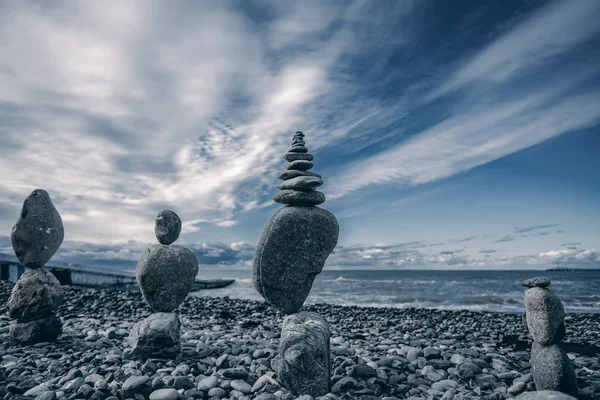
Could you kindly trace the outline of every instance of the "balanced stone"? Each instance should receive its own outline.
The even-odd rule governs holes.
[[[524,393],[520,395],[515,399],[519,400],[577,400],[577,398],[557,391],[539,390],[541,391],[530,392]]]
[[[330,331],[327,322],[316,313],[308,312],[302,312],[296,314],[288,315],[284,320],[282,328],[277,365],[278,377],[287,388],[295,395],[307,394],[315,397],[324,395],[329,392],[330,384]]]
[[[339,232],[339,225],[334,215],[329,211],[316,207],[298,207],[288,206],[282,208],[275,213],[267,223],[257,245],[253,261],[253,283],[255,288],[267,301],[286,313],[294,313],[300,309],[309,293],[316,275],[322,271],[326,259],[336,246]]]
[[[63,300],[63,290],[59,282],[54,275],[44,268],[39,268],[26,271],[15,284],[12,290],[11,295],[7,303],[10,317],[25,322],[33,319],[45,317],[51,314],[52,310],[60,305]]]
[[[542,345],[548,345],[560,342],[564,337],[565,328],[564,323],[565,314],[563,305],[561,301],[555,293],[548,289],[540,287],[533,287],[525,291],[525,302],[527,326],[530,333],[535,341]]]
[[[308,149],[303,145],[297,144],[299,145],[294,145],[290,148],[289,152],[302,153],[307,153],[308,151]]]
[[[177,245],[166,245],[158,244],[152,246],[143,253],[138,263],[136,271],[136,277],[144,298],[155,312],[170,312],[177,308],[184,300],[191,288],[198,272],[198,262],[194,253],[188,249]]]
[[[285,180],[293,178],[300,176],[309,176],[321,178],[323,177],[320,174],[308,171],[288,170],[287,170],[280,174],[279,179]]]
[[[291,170],[296,170],[305,171],[311,169],[314,165],[312,161],[304,160],[294,160],[289,164],[288,169]]]
[[[537,390],[552,390],[562,392],[570,395],[577,396],[578,392],[576,375],[572,364],[567,354],[556,344],[545,346],[534,340],[531,352],[532,374]]]
[[[18,321],[13,322],[10,326],[10,334],[13,342],[21,344],[47,342],[54,341],[62,332],[62,324],[59,318],[52,314],[45,317],[24,322]]]
[[[533,277],[535,278],[530,278],[524,281],[523,281],[522,285],[526,287],[532,288],[533,287],[540,287],[545,288],[549,286],[551,282],[549,278],[545,277]]]
[[[11,234],[11,241],[15,254],[22,264],[29,268],[40,268],[48,262],[60,247],[64,237],[64,230],[61,217],[52,202],[48,193],[44,190],[40,189],[35,189],[24,201],[19,218],[13,228]]]
[[[129,335],[128,340],[132,348],[132,357],[144,359],[152,357],[161,358],[159,357],[171,358],[176,357],[180,351],[180,322],[177,314],[157,312],[152,314],[143,320],[136,323],[133,327]]]
[[[292,190],[282,190],[276,194],[273,198],[275,202],[283,204],[303,206],[315,206],[323,203],[327,200],[323,192],[317,191],[313,191],[307,192]]]
[[[182,223],[178,215],[174,212],[170,210],[163,210],[158,213],[155,222],[155,235],[160,244],[169,245],[177,240],[181,231]]]
[[[316,177],[302,176],[298,176],[284,181],[278,184],[278,188],[282,190],[290,190],[309,191],[313,190],[317,187],[323,185],[322,179]]]
[[[288,152],[282,157],[289,162],[291,162],[297,160],[303,160],[312,161],[314,157],[313,156],[312,154],[306,153],[300,153]]]

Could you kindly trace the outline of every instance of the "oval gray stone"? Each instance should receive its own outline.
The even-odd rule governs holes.
[[[287,314],[299,311],[309,293],[316,275],[322,271],[325,261],[337,244],[339,229],[338,221],[331,212],[317,207],[302,207],[286,206],[277,211],[267,223],[258,242],[253,260],[253,285],[263,298]]]
[[[295,153],[307,153],[308,151],[308,149],[301,143],[295,143],[288,151],[288,152]]]
[[[305,206],[313,206],[321,204],[325,202],[326,200],[325,194],[319,191],[313,191],[307,192],[292,190],[282,190],[276,194],[273,198],[274,201],[278,203],[290,205]]]
[[[12,289],[11,295],[7,303],[7,307],[9,311],[9,316],[14,319],[18,319],[22,322],[33,319],[46,316],[50,313],[63,302],[63,289],[55,276],[44,268],[38,268],[27,271],[21,276]]]
[[[300,153],[288,152],[282,157],[289,162],[291,162],[297,160],[303,160],[312,161],[314,157],[313,156],[312,154],[308,153]]]
[[[194,253],[188,249],[177,245],[166,245],[158,244],[152,246],[143,253],[137,265],[136,278],[144,298],[155,312],[170,312],[176,309],[184,300],[191,288],[198,272],[198,262]]]
[[[181,220],[177,214],[170,210],[162,210],[157,215],[155,221],[155,235],[160,244],[169,245],[176,241],[180,235],[182,224]]]
[[[292,178],[279,183],[277,187],[281,190],[288,190],[311,191],[317,187],[323,185],[323,182],[321,178],[305,176],[297,176],[299,177]]]
[[[21,211],[19,218],[12,229],[11,236],[12,246],[17,257],[22,264],[29,268],[39,268],[46,264],[53,256],[59,248],[62,243],[64,236],[64,230],[62,220],[58,212],[52,202],[48,193],[44,190],[40,189],[36,189],[25,199]]]
[[[544,390],[539,390],[539,391],[523,393],[516,398],[518,400],[577,400],[577,398],[561,392]]]
[[[555,293],[548,289],[540,287],[533,287],[525,291],[525,302],[527,327],[534,340],[543,345],[549,345],[561,340],[565,336],[556,334],[564,323],[565,314],[563,304]]]
[[[278,376],[287,388],[295,395],[306,394],[316,397],[324,395],[330,391],[330,330],[326,321],[316,313],[310,312],[302,312],[289,315],[283,321],[279,350]]]
[[[314,165],[312,161],[304,160],[293,160],[289,165],[287,169],[290,170],[296,170],[305,171],[311,169]]]
[[[288,170],[287,170],[280,174],[279,179],[285,180],[293,178],[300,176],[308,176],[322,178],[320,174],[308,171]]]
[[[177,390],[170,388],[166,388],[168,389],[159,389],[152,392],[149,397],[150,400],[177,400],[179,396],[179,394]]]
[[[545,277],[535,277],[533,278],[529,278],[522,282],[522,285],[526,287],[532,288],[533,287],[542,287],[544,288],[549,286],[551,282],[549,278]]]
[[[548,346],[543,346],[539,343],[534,341],[532,346],[531,357],[533,379],[537,390],[552,390],[562,392],[574,396],[578,395],[577,381],[575,371],[571,362],[566,353],[556,344]]]

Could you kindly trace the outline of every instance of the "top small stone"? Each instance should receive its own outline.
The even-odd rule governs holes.
[[[176,213],[170,210],[162,210],[157,214],[155,222],[155,234],[160,244],[169,245],[177,240],[180,234],[182,225],[180,218]]]
[[[39,268],[46,264],[53,256],[59,248],[62,243],[64,236],[64,228],[60,215],[54,206],[48,193],[44,190],[40,189],[36,189],[25,199],[21,211],[19,218],[13,228],[11,234],[11,240],[13,249],[20,262],[27,267],[32,269]]]
[[[522,282],[522,285],[529,288],[536,287],[540,287],[544,288],[549,286],[551,282],[549,278],[545,277],[536,277],[532,278],[529,278]]]

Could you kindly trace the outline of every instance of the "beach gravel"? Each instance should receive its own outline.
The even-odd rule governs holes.
[[[283,315],[263,302],[188,296],[178,310],[181,327],[181,353],[175,359],[155,358],[142,362],[131,358],[128,334],[135,323],[152,313],[140,294],[106,290],[64,287],[64,302],[55,310],[63,323],[63,332],[57,341],[17,346],[10,341],[8,310],[5,305],[13,285],[0,281],[0,397],[4,400],[73,400],[82,399],[105,400],[154,400],[229,399],[294,400],[302,396],[291,394],[280,382],[272,363],[278,352]],[[375,308],[318,304],[303,307],[303,311],[317,312],[330,326],[331,386],[329,393],[314,400],[387,399],[476,399],[539,398],[531,374],[531,338],[520,322],[522,315],[515,314],[443,310]],[[579,399],[600,399],[600,314],[566,314],[566,336],[560,345],[574,366],[579,388]],[[556,399],[573,399],[565,395]]]

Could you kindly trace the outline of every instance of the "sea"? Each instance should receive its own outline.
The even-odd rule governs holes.
[[[567,312],[576,313],[600,313],[600,271],[520,271],[492,270],[485,271],[391,270],[325,270],[316,278],[306,304],[323,303],[371,307],[426,308],[448,310],[463,310],[520,313],[524,311],[524,287],[520,284],[525,279],[538,276],[545,276],[551,279],[550,287],[561,299]],[[232,270],[212,268],[199,270],[198,279],[230,278],[235,279],[234,283],[224,288],[204,290],[193,293],[199,296],[224,297],[242,299],[263,300],[252,285],[251,269]]]

